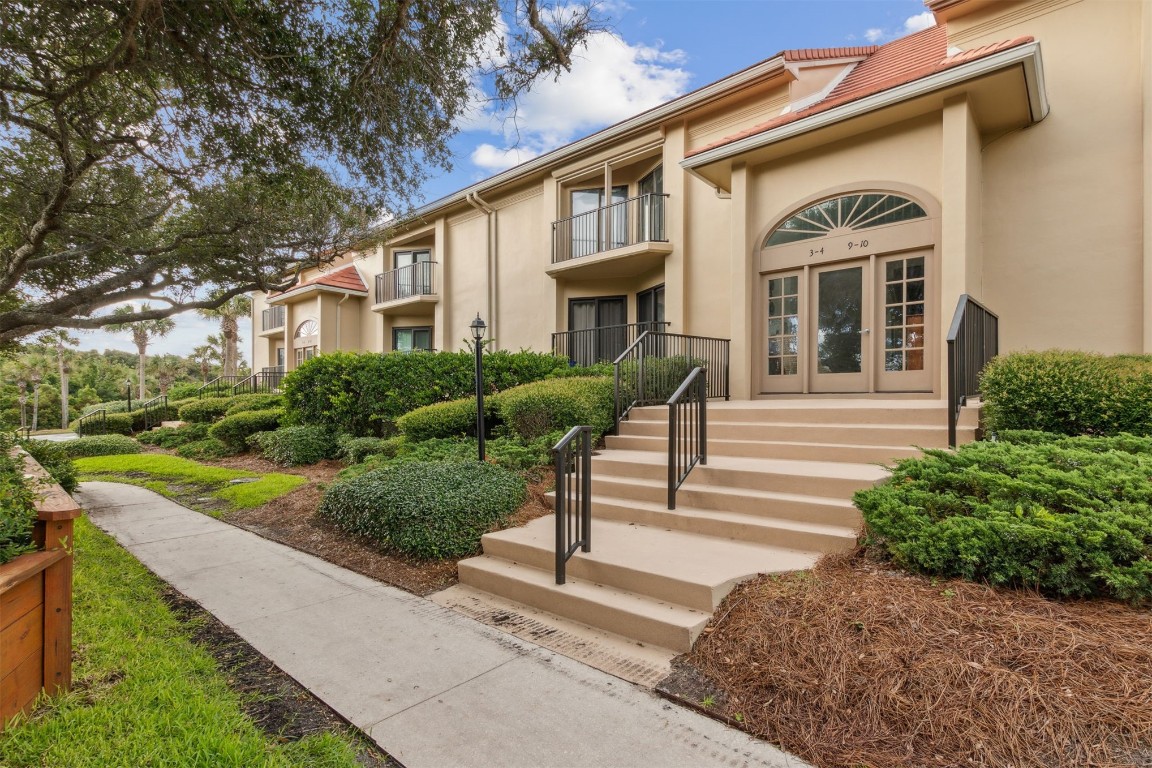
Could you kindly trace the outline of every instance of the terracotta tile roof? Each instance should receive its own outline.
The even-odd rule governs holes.
[[[870,46],[842,47],[811,49],[785,50],[780,55],[788,62],[812,61],[862,57],[870,55],[877,50],[879,46]]]
[[[949,56],[947,52],[947,26],[939,25],[876,48],[874,52],[855,67],[825,99],[799,111],[787,113],[687,153],[689,157],[750,137],[827,110],[922,78],[989,55],[1034,41],[1032,37],[1026,36],[988,45]],[[824,49],[829,50],[855,50],[851,49]]]
[[[300,283],[277,296],[283,295],[309,287],[322,286],[367,294],[368,290],[354,264],[342,268],[329,273],[324,273],[312,279]]]

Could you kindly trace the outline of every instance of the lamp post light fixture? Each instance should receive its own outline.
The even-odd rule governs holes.
[[[483,369],[482,365],[483,341],[487,327],[478,312],[476,317],[470,325],[472,336],[475,346],[475,384],[477,411],[477,432],[479,460],[483,462],[486,458],[485,443],[485,423],[483,399]]]
[[[127,402],[127,409],[130,413],[132,409],[132,389],[133,383],[130,378],[126,380]]]

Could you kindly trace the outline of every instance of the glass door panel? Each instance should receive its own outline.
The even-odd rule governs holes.
[[[850,266],[838,266],[813,269],[811,281],[814,322],[810,341],[812,345],[810,389],[814,392],[860,392],[868,390],[868,351],[867,336],[871,331],[866,325],[868,297],[865,292],[867,262],[858,262]]]
[[[879,314],[877,326],[883,329],[882,348],[877,350],[879,357],[878,389],[889,391],[927,391],[931,389],[928,354],[928,321],[927,258],[922,252],[880,259],[878,266],[877,294],[884,299],[877,302]]]
[[[802,305],[801,273],[764,275],[761,288],[764,304],[763,347],[761,351],[761,392],[801,392],[801,354]]]

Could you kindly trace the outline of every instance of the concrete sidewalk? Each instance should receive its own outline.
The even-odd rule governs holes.
[[[798,767],[807,764],[745,734],[670,703],[641,688],[481,624],[420,598],[198,513],[144,489],[116,483],[88,482],[75,495],[95,524],[113,536],[152,571],[204,607],[409,768],[478,767],[568,768],[745,766]]]

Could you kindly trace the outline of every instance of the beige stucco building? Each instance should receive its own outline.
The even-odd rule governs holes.
[[[665,322],[670,332],[731,340],[730,395],[737,400],[783,393],[914,393],[940,397],[945,387],[944,344],[957,303],[965,293],[999,315],[1000,350],[1059,348],[1152,353],[1152,3],[1138,0],[927,0],[938,26],[885,45],[786,51],[701,89],[425,206],[390,239],[350,255],[283,295],[254,297],[253,367],[295,366],[311,354],[333,350],[460,349],[477,312],[485,319],[497,348],[560,349],[578,361],[614,356],[638,331]],[[565,332],[631,325],[627,328],[565,336]]]

